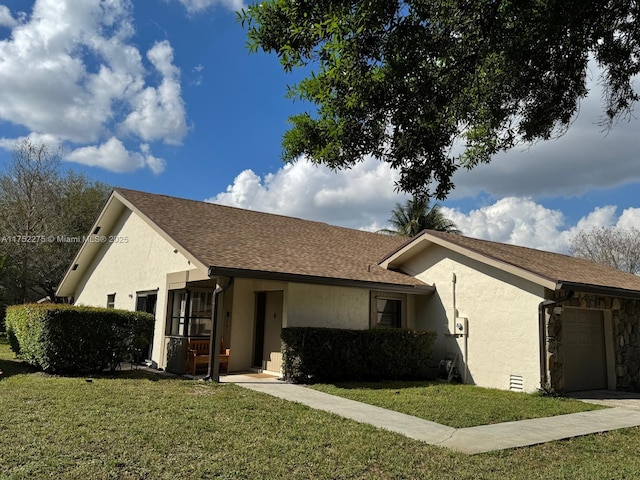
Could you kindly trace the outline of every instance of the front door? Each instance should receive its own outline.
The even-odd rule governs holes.
[[[149,313],[155,316],[157,299],[157,291],[152,291],[150,292],[138,292],[136,302],[136,311],[139,311]],[[138,363],[146,359],[151,359],[152,351],[153,339],[151,338],[147,347],[142,350],[140,358],[135,359]]]
[[[270,292],[262,292],[256,293],[256,311],[254,355],[254,366],[263,370],[280,372],[282,363],[281,344],[281,334],[283,310],[283,291],[272,291]]]

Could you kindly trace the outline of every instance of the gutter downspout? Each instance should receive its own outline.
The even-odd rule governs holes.
[[[212,296],[212,325],[210,339],[208,371],[207,376],[203,379],[206,381],[212,381],[219,382],[219,368],[220,364],[219,351],[219,346],[222,340],[222,325],[218,325],[219,321],[218,310],[218,296],[233,284],[233,276],[224,282],[219,277],[216,282],[216,287]],[[219,283],[227,283],[223,286]]]
[[[539,303],[538,308],[539,340],[540,342],[539,346],[540,378],[540,387],[543,388],[547,385],[548,381],[547,348],[547,336],[546,313],[545,311],[546,307],[556,303],[555,301],[545,300]]]
[[[538,306],[540,350],[540,376],[541,388],[543,388],[549,383],[548,372],[548,362],[547,355],[548,351],[547,338],[546,308],[552,306],[561,304],[571,298],[570,297],[560,300],[543,300]]]

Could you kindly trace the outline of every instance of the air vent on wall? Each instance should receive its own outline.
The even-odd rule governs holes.
[[[523,385],[523,377],[520,375],[512,375],[514,374],[510,375],[509,389],[512,391],[517,391],[521,392],[524,390]]]

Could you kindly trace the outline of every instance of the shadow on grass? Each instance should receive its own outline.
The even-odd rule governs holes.
[[[0,359],[0,372],[3,372],[0,375],[0,381],[6,378],[16,375],[33,373],[37,371],[37,369],[22,361],[16,358],[17,359]]]
[[[108,371],[90,374],[86,373],[80,373],[76,374],[70,373],[48,374],[39,369],[16,357],[10,350],[6,337],[0,335],[0,373],[0,381],[15,375],[30,374],[36,374],[54,377],[83,378],[92,379],[125,379],[154,381],[173,380],[194,381],[190,379],[174,375],[170,375],[160,371],[154,371],[133,366],[128,363],[123,363],[121,367],[115,371]]]

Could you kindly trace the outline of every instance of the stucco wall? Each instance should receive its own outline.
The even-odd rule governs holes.
[[[75,304],[106,307],[107,295],[115,293],[115,308],[135,311],[136,301],[136,292],[158,290],[156,310],[156,325],[154,335],[152,358],[161,366],[165,366],[162,356],[165,325],[166,305],[166,276],[170,272],[190,270],[195,268],[181,253],[174,253],[174,248],[139,217],[127,209],[110,232],[104,235],[116,236],[127,241],[119,243],[105,243],[77,287],[74,295]]]
[[[437,337],[434,352],[434,361],[458,354],[457,366],[460,373],[464,372],[464,338],[450,335],[454,327],[452,275],[456,275],[455,294],[458,317],[468,317],[467,382],[486,387],[509,389],[511,375],[522,376],[524,391],[535,391],[540,385],[538,317],[538,305],[544,298],[544,288],[535,284],[433,244],[409,260],[402,267],[405,271],[416,272],[417,278],[435,286],[437,290],[432,297],[416,298],[415,329],[436,331]]]
[[[252,365],[255,338],[256,292],[283,291],[282,327],[293,326],[304,326],[363,329],[369,328],[369,290],[362,289],[292,283],[236,278],[233,285],[233,296],[231,312],[231,345],[230,370],[237,371],[249,369]]]
[[[255,322],[256,292],[283,291],[283,318],[282,323],[286,325],[287,317],[287,284],[282,282],[236,278],[233,284],[233,295],[231,311],[231,355],[229,361],[229,371],[240,371],[252,368],[255,331]]]
[[[287,327],[312,327],[362,329],[368,329],[370,324],[369,313],[369,290],[356,288],[291,283],[288,289],[288,306]]]

